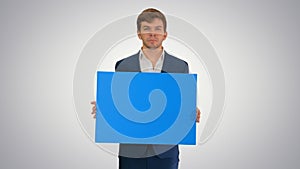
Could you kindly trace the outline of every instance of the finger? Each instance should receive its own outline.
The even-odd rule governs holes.
[[[90,104],[96,105],[96,101],[91,101]]]
[[[200,120],[200,116],[201,112],[200,112],[199,108],[196,108],[196,113],[197,115],[196,122],[199,122]]]
[[[92,113],[92,118],[96,119],[96,112],[92,112],[91,115]]]
[[[199,116],[200,118],[201,113],[199,109],[197,109],[197,116]]]

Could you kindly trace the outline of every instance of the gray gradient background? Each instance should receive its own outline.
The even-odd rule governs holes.
[[[78,123],[73,103],[72,89],[73,75],[76,63],[82,49],[90,37],[104,26],[121,17],[139,13],[143,9],[147,7],[156,7],[169,14],[182,18],[191,23],[207,36],[216,49],[225,73],[227,92],[226,108],[221,123],[212,138],[205,144],[195,147],[181,147],[181,169],[198,169],[239,168],[243,169],[258,168],[266,169],[299,168],[300,147],[299,114],[299,65],[300,11],[300,3],[296,1],[268,1],[264,0],[246,1],[188,1],[140,0],[138,1],[80,1],[0,1],[0,54],[1,100],[0,129],[1,133],[0,146],[0,168],[6,169],[27,168],[62,169],[71,168],[75,169],[88,168],[117,168],[117,158],[103,151],[88,139]]]

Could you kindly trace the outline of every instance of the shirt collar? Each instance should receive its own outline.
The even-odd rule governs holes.
[[[164,49],[161,55],[156,64],[155,66],[154,64],[154,68],[150,60],[147,58],[142,50],[142,48],[139,53],[139,57],[140,67],[142,72],[161,72],[163,65],[165,53]]]
[[[142,49],[141,48],[139,54],[139,58],[140,60],[144,59],[149,60],[145,55]],[[164,60],[165,55],[165,51],[163,48],[163,51],[159,59],[160,62]]]

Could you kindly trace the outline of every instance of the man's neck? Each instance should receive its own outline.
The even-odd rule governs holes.
[[[161,56],[163,51],[163,47],[158,48],[154,49],[150,49],[148,48],[142,47],[142,50],[144,54],[147,58],[148,59],[151,61],[153,66],[156,65],[156,64],[158,60]]]

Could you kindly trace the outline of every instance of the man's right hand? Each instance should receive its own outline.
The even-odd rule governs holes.
[[[89,103],[93,105],[92,110],[92,112],[91,113],[93,118],[96,118],[96,101],[92,101]]]

